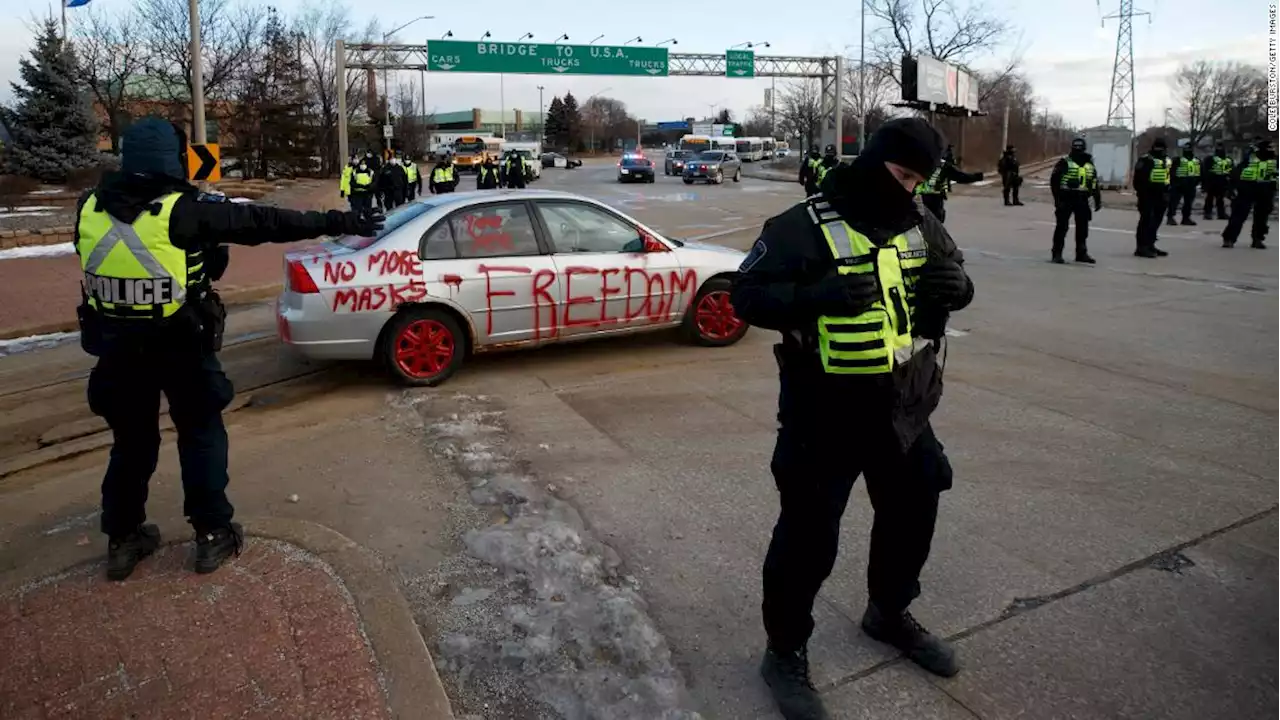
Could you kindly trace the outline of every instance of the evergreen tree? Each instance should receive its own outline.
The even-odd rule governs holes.
[[[564,130],[566,137],[566,143],[570,149],[582,149],[582,117],[576,98],[567,91],[563,99]]]
[[[38,178],[47,182],[65,182],[72,171],[100,165],[104,159],[97,149],[98,124],[92,113],[86,92],[80,81],[76,58],[69,47],[64,45],[56,22],[52,18],[45,20],[30,59],[20,59],[21,84],[10,83],[16,100],[13,107],[0,107],[0,120],[7,128],[13,140],[6,148],[4,173]]]
[[[553,147],[559,148],[567,146],[567,130],[565,122],[565,107],[560,97],[554,96],[550,104],[545,121],[544,134],[548,143]]]
[[[308,164],[308,159],[313,153],[314,140],[308,120],[308,105],[306,82],[297,52],[297,38],[289,33],[276,11],[269,8],[267,20],[262,30],[260,56],[254,64],[255,71],[246,75],[239,93],[237,112],[232,124],[239,144],[237,148],[253,176],[292,175]]]

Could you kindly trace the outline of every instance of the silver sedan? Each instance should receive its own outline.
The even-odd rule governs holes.
[[[451,376],[470,354],[677,327],[691,342],[709,346],[729,346],[744,337],[748,327],[736,317],[728,300],[731,282],[744,256],[741,251],[666,237],[610,207],[589,198],[566,193],[534,190],[489,191],[430,196],[393,210],[378,237],[339,236],[313,248],[287,253],[285,260],[286,287],[278,300],[277,322],[280,339],[305,356],[319,359],[380,360],[401,382],[434,386]]]

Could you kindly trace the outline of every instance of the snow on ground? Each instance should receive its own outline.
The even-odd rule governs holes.
[[[60,194],[67,191],[63,188],[54,188],[52,189],[43,189],[32,191],[27,194],[32,196],[53,195]]]
[[[0,358],[28,351],[52,348],[79,338],[79,332],[63,332],[50,334],[30,336],[8,339],[0,339]]]
[[[51,257],[74,254],[75,250],[73,242],[48,245],[23,246],[0,250],[0,260],[6,260],[22,258]]]

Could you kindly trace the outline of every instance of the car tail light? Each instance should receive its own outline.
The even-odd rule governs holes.
[[[301,262],[294,260],[286,262],[287,289],[302,294],[312,294],[319,293],[318,287]]]

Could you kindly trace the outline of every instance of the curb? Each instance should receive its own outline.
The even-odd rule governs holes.
[[[386,700],[393,717],[406,719],[453,720],[453,711],[425,642],[419,631],[409,606],[390,568],[376,554],[331,528],[308,521],[261,517],[243,519],[246,535],[286,542],[307,551],[329,565],[351,595],[362,626],[386,680]],[[86,546],[75,545],[75,533],[66,533],[60,539],[46,538],[41,541],[47,554],[40,562],[28,563],[0,575],[0,595],[8,595],[33,582],[67,573],[87,563],[102,562],[102,545],[96,543]]]
[[[73,317],[62,320],[25,326],[9,327],[0,327],[0,340],[19,338],[65,332],[75,332],[79,330],[78,320]],[[282,286],[279,282],[274,284],[232,288],[219,291],[223,301],[227,306],[248,304],[272,298],[281,292]]]

